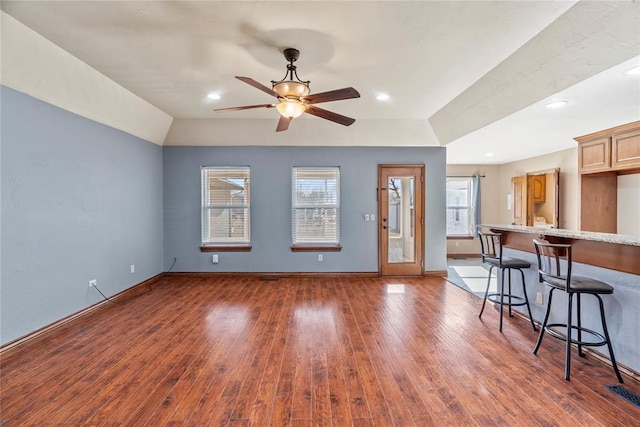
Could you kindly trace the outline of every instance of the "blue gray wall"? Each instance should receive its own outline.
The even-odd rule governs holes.
[[[87,285],[89,280],[96,279],[101,289],[108,297],[169,269],[175,256],[175,271],[300,272],[374,272],[378,270],[377,221],[364,222],[363,213],[377,213],[376,189],[378,163],[424,164],[426,175],[425,271],[446,270],[445,201],[446,161],[444,148],[278,147],[161,147],[79,116],[5,87],[0,87],[1,106],[0,187],[0,345],[23,336],[101,301],[101,296]],[[220,253],[220,264],[213,265],[210,253],[200,253],[200,168],[204,165],[246,165],[251,167],[251,242],[254,249],[248,253]],[[341,166],[341,228],[342,252],[325,252],[323,262],[317,262],[317,253],[291,253],[291,166]],[[135,264],[135,273],[130,273],[130,264]]]
[[[1,86],[1,235],[0,342],[4,344],[94,304],[102,299],[96,291],[88,288],[88,280],[97,279],[99,287],[108,297],[162,272],[162,148],[156,145],[68,112],[8,88]],[[130,264],[135,264],[135,273],[130,273]]]
[[[177,261],[173,271],[192,272],[378,272],[378,248],[377,221],[364,222],[363,213],[377,213],[376,195],[378,164],[390,163],[425,164],[426,204],[425,230],[426,240],[425,267],[427,271],[446,270],[445,199],[446,164],[445,149],[440,147],[405,148],[351,147],[164,147],[164,268],[169,269],[175,256]],[[251,252],[219,252],[219,264],[212,264],[211,253],[200,253],[201,235],[201,196],[200,171],[202,166],[250,166],[251,173]],[[341,170],[341,252],[326,252],[322,262],[317,261],[317,253],[291,252],[291,170],[292,166],[339,166]]]

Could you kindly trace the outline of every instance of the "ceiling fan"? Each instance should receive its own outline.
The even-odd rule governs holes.
[[[301,53],[295,48],[286,48],[283,52],[285,59],[289,62],[285,76],[281,81],[271,81],[272,85],[271,89],[248,77],[236,76],[236,78],[278,99],[278,103],[253,105],[216,109],[215,112],[234,111],[259,108],[271,108],[275,107],[281,116],[277,125],[276,132],[287,130],[292,119],[306,113],[346,126],[353,124],[355,119],[316,107],[314,104],[360,97],[359,91],[351,87],[314,94],[310,94],[309,81],[301,81],[297,75],[295,63]]]

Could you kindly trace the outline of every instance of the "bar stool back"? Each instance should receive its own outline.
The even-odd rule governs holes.
[[[545,331],[551,336],[566,341],[565,366],[565,380],[570,380],[571,344],[577,344],[579,357],[583,356],[583,346],[600,346],[607,345],[612,365],[619,382],[624,383],[617,366],[606,324],[603,302],[600,295],[607,294],[613,294],[613,288],[608,284],[596,279],[572,275],[572,247],[568,244],[555,244],[534,239],[534,244],[538,261],[538,271],[539,281],[544,283],[550,287],[546,312],[537,342],[533,351],[534,355],[538,353]],[[599,303],[600,312],[603,334],[583,327],[581,321],[581,294],[587,294],[595,296]],[[565,291],[568,295],[567,319],[565,323],[548,323],[553,294],[555,290]],[[575,294],[577,303],[576,314],[577,325],[573,325],[573,298]],[[583,334],[592,339],[588,341],[583,339]],[[557,328],[564,329],[565,333],[559,332]]]
[[[502,331],[503,319],[503,308],[505,305],[509,307],[509,316],[512,317],[512,307],[526,305],[531,323],[534,331],[536,327],[532,317],[526,290],[523,268],[530,268],[531,264],[524,260],[513,258],[503,256],[502,239],[502,235],[498,233],[482,231],[478,231],[478,235],[481,243],[482,261],[490,265],[488,281],[481,310],[479,316],[480,318],[483,313],[487,299],[492,302],[500,304],[500,317],[499,330]],[[516,270],[520,272],[522,280],[523,291],[524,297],[512,294],[511,285],[511,270]],[[494,267],[500,271],[499,290],[495,293],[489,293],[491,274]],[[504,288],[504,280],[505,270],[508,270],[508,289],[506,294]]]

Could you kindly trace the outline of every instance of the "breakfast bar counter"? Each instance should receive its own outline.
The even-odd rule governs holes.
[[[640,237],[614,234],[526,226],[506,225],[483,225],[480,227],[502,233],[506,256],[522,259],[531,263],[531,268],[525,270],[528,294],[534,319],[541,322],[544,317],[545,304],[549,295],[548,287],[539,282],[536,257],[533,239],[543,239],[553,243],[571,244],[573,260],[572,274],[601,280],[614,287],[614,293],[605,299],[607,321],[618,365],[628,373],[640,379],[640,309]],[[599,331],[601,326],[597,304],[588,297],[583,303],[582,324]],[[566,319],[566,305],[556,303],[552,309],[550,319]],[[599,354],[606,361],[608,357],[607,349],[589,349],[590,353]],[[541,300],[536,302],[538,292],[542,294]]]
[[[573,258],[575,262],[633,274],[640,275],[640,236],[635,236],[605,233],[548,228],[513,225],[483,225],[480,226],[502,234],[504,246],[527,252],[534,252],[533,239],[543,239],[553,243],[560,243],[571,244],[573,248]]]

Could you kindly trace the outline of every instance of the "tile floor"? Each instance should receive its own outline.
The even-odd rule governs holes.
[[[488,267],[485,267],[480,258],[448,258],[447,263],[448,276],[445,278],[450,282],[459,287],[478,296],[483,297],[486,289],[488,274]],[[497,288],[496,281],[495,268],[490,283],[490,291],[495,292]]]

